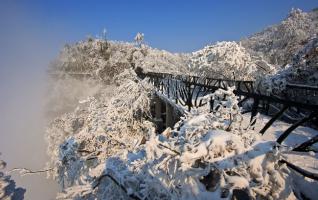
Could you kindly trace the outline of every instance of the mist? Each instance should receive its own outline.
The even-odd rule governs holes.
[[[49,64],[57,55],[65,40],[57,35],[53,35],[43,24],[39,24],[36,20],[31,18],[21,9],[13,3],[3,2],[0,8],[0,115],[0,145],[1,159],[7,162],[7,170],[17,167],[23,167],[36,170],[45,168],[45,164],[48,160],[46,152],[46,144],[44,138],[46,122],[45,107],[48,86],[47,84],[48,80],[46,72]],[[38,174],[21,177],[14,172],[13,177],[18,186],[26,189],[25,199],[54,199],[58,190],[57,184],[52,180],[46,179],[46,174]]]

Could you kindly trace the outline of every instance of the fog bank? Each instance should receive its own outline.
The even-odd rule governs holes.
[[[1,158],[7,162],[7,170],[17,167],[24,167],[36,170],[44,168],[47,161],[46,146],[44,139],[46,120],[44,114],[44,106],[47,84],[46,70],[49,63],[57,54],[59,49],[64,42],[58,35],[54,36],[47,28],[38,23],[36,19],[31,18],[27,16],[25,11],[17,6],[12,2],[2,1],[0,8],[0,114],[0,152],[2,152]],[[46,179],[46,174],[32,175],[21,177],[14,173],[13,178],[16,182],[18,186],[26,189],[25,199],[54,199],[58,189],[57,185],[54,181]]]

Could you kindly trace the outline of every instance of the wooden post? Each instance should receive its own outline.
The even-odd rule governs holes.
[[[288,106],[284,106],[276,115],[272,117],[270,121],[266,124],[260,132],[262,134],[266,133],[265,132],[277,119],[287,110]]]
[[[174,124],[173,115],[174,114],[173,111],[173,107],[168,103],[166,103],[166,127],[168,127],[173,128]]]
[[[318,112],[312,112],[309,116],[305,117],[294,124],[290,127],[277,139],[277,143],[281,144],[287,137],[291,132],[299,126],[308,121],[312,119],[316,116],[317,116]]]
[[[258,98],[254,98],[254,101],[252,109],[251,114],[250,122],[252,122],[255,116],[257,115],[258,111],[259,99]],[[256,122],[255,120],[251,125],[253,126]]]
[[[309,147],[318,142],[318,135],[305,142],[293,149],[293,151],[308,151],[309,149]]]
[[[155,99],[155,116],[154,120],[157,126],[157,130],[158,132],[162,131],[163,127],[162,111],[162,103],[159,97],[156,94]]]

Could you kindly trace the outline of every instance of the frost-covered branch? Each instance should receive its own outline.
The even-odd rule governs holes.
[[[103,178],[107,178],[106,177],[112,180],[113,182],[114,183],[124,191],[127,195],[133,199],[137,200],[141,200],[142,199],[137,196],[133,194],[129,194],[126,188],[121,184],[113,177],[109,174],[104,174],[99,177],[98,178],[93,186],[93,189],[97,188],[100,184]]]
[[[33,174],[35,174],[47,172],[54,170],[54,168],[43,169],[39,170],[33,170],[25,168],[14,168],[10,170],[9,169],[8,173],[19,172],[19,174],[23,176]]]
[[[280,160],[279,163],[284,164],[285,164],[290,168],[294,170],[305,177],[312,178],[310,179],[318,180],[318,174],[313,173],[309,171],[307,171],[285,160]]]

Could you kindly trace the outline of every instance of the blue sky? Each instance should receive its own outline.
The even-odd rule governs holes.
[[[0,21],[11,19],[6,25],[1,25],[1,29],[7,29],[8,38],[12,35],[16,35],[15,30],[21,34],[25,33],[33,33],[42,37],[48,35],[53,46],[61,46],[66,42],[73,42],[84,38],[88,35],[95,35],[100,33],[104,27],[108,30],[108,38],[115,40],[131,41],[137,32],[141,32],[145,33],[145,40],[151,46],[176,52],[189,52],[201,48],[207,44],[223,40],[237,40],[261,30],[269,25],[277,23],[284,18],[292,7],[296,7],[308,11],[318,6],[318,1],[314,0],[273,0],[255,1],[249,0],[235,1],[223,0],[225,1],[191,0],[159,0],[155,1],[147,0],[115,0],[103,1],[60,0],[50,1],[46,0],[38,1],[31,0],[19,1],[0,0]]]

